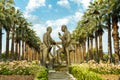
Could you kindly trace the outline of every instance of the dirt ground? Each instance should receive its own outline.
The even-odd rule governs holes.
[[[0,75],[0,80],[34,80],[34,76],[32,75]],[[102,75],[100,76],[106,80],[120,80],[120,75]]]
[[[0,80],[34,80],[34,76],[32,75],[0,75]]]
[[[100,76],[106,80],[120,80],[120,75],[102,75]]]

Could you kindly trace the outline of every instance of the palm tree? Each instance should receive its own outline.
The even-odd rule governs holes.
[[[6,42],[6,59],[8,57],[9,53],[9,37],[11,24],[11,16],[10,9],[13,5],[14,1],[12,0],[3,0],[0,2],[2,5],[1,12],[5,15],[4,19],[5,18],[2,22],[1,20],[3,27],[4,29],[5,27],[5,29],[7,33],[5,34],[7,34],[6,37],[7,35]],[[1,27],[1,29],[2,29],[2,28]],[[2,44],[1,43],[1,45],[2,45]]]
[[[4,2],[2,1],[0,1],[0,7],[1,5],[0,10],[0,57],[1,59],[2,49],[2,27],[3,27],[2,23],[5,19],[4,10]]]
[[[2,49],[2,27],[0,27],[0,57],[1,59]],[[1,25],[1,24],[0,23],[0,25]]]
[[[15,53],[14,55],[14,49],[15,37],[15,33],[16,25],[18,25],[18,21],[20,20],[18,20],[20,16],[21,18],[22,14],[17,8],[16,10],[13,6],[12,11],[13,23],[11,31],[12,32],[12,36],[11,49],[11,56],[12,60],[15,56],[14,57]]]
[[[109,1],[105,0],[106,1],[101,0],[100,4],[101,2],[102,5],[101,6],[102,8],[100,9],[104,10],[100,12],[105,16],[103,17],[104,21],[103,22],[105,23],[107,27],[106,27],[108,31],[108,55],[109,59],[108,62],[111,63],[112,63],[112,46],[111,42],[112,44],[111,37],[111,9],[109,9],[113,3],[114,2],[107,0]],[[107,15],[106,13],[107,11]]]
[[[76,50],[78,51],[74,54],[76,54],[75,57],[75,62],[79,63],[85,60],[86,54],[85,50],[86,52],[86,46],[85,48],[86,42],[86,30],[84,26],[83,28],[84,24],[82,24],[82,21],[80,21],[77,26],[77,27],[74,31],[72,35],[73,36],[72,40],[73,38],[75,42],[77,42],[76,48],[78,48]]]
[[[34,49],[35,51],[36,52],[40,52],[40,45],[41,41],[40,41],[39,37],[36,36],[36,34],[32,29],[28,28],[26,30],[27,35],[26,36],[25,43],[27,46],[27,53],[26,51],[27,58],[28,60],[32,60],[33,54],[36,55],[36,53],[32,53]]]
[[[9,40],[10,30],[12,25],[12,21],[10,11],[10,9],[6,9],[5,11],[7,16],[4,18],[6,18],[4,22],[3,21],[3,25],[6,31],[6,59],[10,58],[9,57]]]
[[[25,27],[22,27],[22,59],[26,58],[25,57],[25,49],[26,51],[25,47],[26,43],[25,44],[28,32],[27,34],[26,30],[27,30],[30,25],[31,27],[31,23],[29,23],[25,20],[24,24],[22,25]]]
[[[119,16],[120,12],[120,4],[119,6],[120,1],[118,0],[114,0],[113,3],[114,1],[112,11],[112,27],[113,31],[112,34],[114,42],[114,46],[115,56],[115,60],[117,64],[120,60],[119,47],[119,36],[118,27],[119,29],[118,25],[118,21],[120,14]]]

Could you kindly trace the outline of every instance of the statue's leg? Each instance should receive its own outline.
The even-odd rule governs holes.
[[[53,69],[53,59],[54,59],[52,55],[49,53],[49,68],[52,69]]]
[[[67,61],[67,69],[69,70],[70,61],[70,57],[69,54],[70,56],[69,51],[69,47],[66,47],[65,49]]]
[[[48,50],[49,49],[45,48],[43,50],[43,66],[46,66],[46,62],[47,58]]]
[[[62,62],[61,57],[61,53],[63,53],[63,48],[61,48],[57,50],[57,57],[58,59],[57,60],[60,65]]]

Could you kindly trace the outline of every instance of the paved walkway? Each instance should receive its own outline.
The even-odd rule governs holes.
[[[68,74],[67,72],[63,71],[60,72],[60,71],[51,70],[49,71],[48,80],[75,80],[72,75]]]

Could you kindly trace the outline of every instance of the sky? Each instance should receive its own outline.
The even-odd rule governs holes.
[[[79,20],[81,20],[81,18],[84,13],[88,7],[89,6],[89,2],[93,1],[91,0],[14,0],[15,2],[15,7],[19,9],[20,9],[21,12],[23,12],[24,16],[28,21],[32,22],[32,26],[33,25],[31,28],[35,31],[36,31],[37,34],[40,38],[42,42],[42,39],[43,35],[46,31],[46,28],[49,26],[51,26],[53,30],[51,34],[52,38],[56,40],[57,41],[59,41],[58,34],[58,32],[61,32],[61,25],[65,24],[66,25],[67,25],[69,31],[72,33],[72,32],[76,27]],[[105,33],[105,35],[103,37],[104,41],[103,39],[104,45],[104,50],[106,53],[107,47],[106,49],[107,45],[107,41],[105,37],[106,37],[107,33]],[[5,38],[5,35],[2,36]],[[4,42],[3,45],[5,46]]]
[[[46,30],[46,27],[51,26],[53,30],[51,36],[52,34],[52,37],[58,41],[59,41],[58,34],[58,30],[60,33],[61,29],[61,25],[65,24],[65,26],[66,24],[71,33],[76,27],[78,22],[81,18],[81,17],[87,8],[89,4],[89,2],[92,0],[15,0],[16,7],[22,11],[26,19],[27,17],[28,21],[32,22],[33,26],[32,27],[36,32],[41,39],[42,41],[42,37]]]

